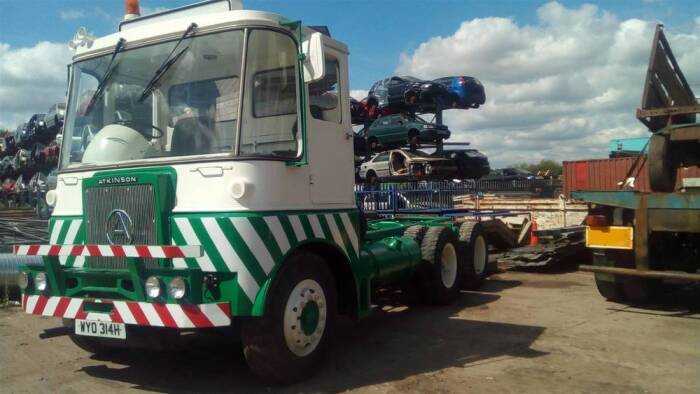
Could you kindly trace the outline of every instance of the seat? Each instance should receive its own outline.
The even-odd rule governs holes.
[[[214,146],[214,136],[213,131],[204,125],[204,119],[200,117],[186,117],[177,121],[172,134],[171,151],[173,155],[180,156],[214,153],[212,149]]]

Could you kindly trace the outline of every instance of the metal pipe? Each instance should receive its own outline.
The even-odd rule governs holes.
[[[11,254],[0,254],[0,298],[3,290],[7,285],[7,288],[12,289],[17,288],[17,275],[19,272],[19,265],[42,266],[43,264],[42,257],[36,256],[19,256]]]
[[[607,267],[584,265],[580,265],[579,270],[588,272],[613,274],[620,275],[635,276],[649,278],[666,279],[687,280],[700,282],[700,274],[692,273],[669,271],[642,270],[629,268]]]

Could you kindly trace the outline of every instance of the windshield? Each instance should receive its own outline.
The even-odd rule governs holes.
[[[64,138],[61,168],[112,165],[146,160],[166,162],[180,156],[211,157],[238,155],[296,158],[300,155],[296,128],[297,112],[296,45],[288,35],[268,30],[234,30],[214,34],[190,35],[183,39],[172,54],[178,40],[118,52],[110,67],[111,54],[79,62],[74,65]],[[249,34],[248,42],[252,43],[248,52],[246,69],[252,78],[241,78],[245,34]],[[248,80],[244,98],[240,100],[241,80]],[[105,87],[100,94],[94,95],[101,83]],[[235,146],[240,139],[240,150]]]

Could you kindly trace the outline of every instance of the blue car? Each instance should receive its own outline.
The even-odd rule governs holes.
[[[475,78],[467,76],[454,76],[439,78],[433,81],[446,87],[450,93],[450,104],[452,108],[462,108],[460,109],[476,108],[485,103],[485,91],[483,86],[480,81]]]

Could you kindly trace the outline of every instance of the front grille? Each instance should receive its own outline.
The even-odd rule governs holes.
[[[132,244],[157,245],[156,213],[155,199],[152,185],[145,184],[143,185],[115,186],[98,188],[86,188],[85,195],[86,244],[94,244],[105,245],[109,244],[107,233],[107,221],[111,213],[115,210],[122,210],[126,212],[133,222]],[[112,257],[87,257],[87,267],[96,268],[127,269],[127,264],[126,258]],[[149,269],[158,267],[157,261],[153,259],[144,259],[144,263]]]

